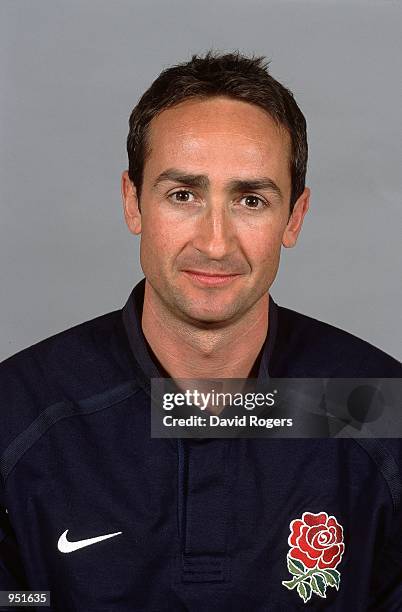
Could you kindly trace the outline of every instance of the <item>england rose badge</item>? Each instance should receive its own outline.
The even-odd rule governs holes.
[[[304,512],[302,517],[291,521],[290,526],[290,534],[288,541],[290,548],[287,558],[287,567],[292,576],[291,580],[281,581],[288,590],[296,589],[298,594],[305,603],[310,600],[313,593],[325,599],[327,587],[335,587],[338,591],[340,580],[340,573],[336,568],[341,561],[345,548],[343,534],[343,529],[334,516],[330,516],[325,512],[315,513]]]

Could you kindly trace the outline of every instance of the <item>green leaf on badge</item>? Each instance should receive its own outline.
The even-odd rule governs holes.
[[[320,574],[322,574],[326,581],[329,586],[335,586],[336,589],[339,590],[340,576],[340,572],[334,569],[328,569],[324,570],[320,570]]]
[[[298,576],[302,575],[305,571],[305,568],[302,562],[298,560],[290,558],[288,555],[287,560],[287,565],[289,572],[293,574],[294,575]]]
[[[297,587],[297,591],[299,595],[303,600],[304,604],[305,603],[311,598],[312,590],[310,584],[309,584],[305,582],[300,582]]]
[[[298,582],[298,578],[296,577],[289,581],[282,581],[282,585],[289,589],[290,590],[294,588]]]
[[[319,573],[315,573],[311,578],[311,587],[314,593],[315,593],[321,597],[325,597],[326,595],[326,582],[324,578]]]

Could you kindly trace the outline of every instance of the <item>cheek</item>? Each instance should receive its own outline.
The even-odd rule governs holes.
[[[148,216],[143,220],[141,236],[141,248],[143,253],[153,260],[160,260],[165,262],[170,259],[174,258],[183,247],[186,241],[186,224],[177,222],[172,223],[172,219],[165,219],[161,216]]]
[[[250,260],[256,265],[260,264],[262,266],[269,264],[274,264],[278,261],[280,253],[282,234],[281,228],[275,228],[270,225],[263,226],[265,227],[256,228],[244,234],[243,239],[244,248]]]

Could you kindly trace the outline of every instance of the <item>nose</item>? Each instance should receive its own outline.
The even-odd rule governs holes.
[[[197,230],[194,237],[193,246],[212,260],[222,260],[235,250],[235,230],[232,219],[230,217],[230,212],[223,206],[211,206],[206,209],[204,214],[198,220]]]

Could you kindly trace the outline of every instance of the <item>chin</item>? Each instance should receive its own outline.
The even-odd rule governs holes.
[[[218,327],[236,319],[242,314],[234,304],[230,306],[226,306],[226,308],[212,308],[210,307],[202,308],[194,306],[182,309],[182,313],[186,316],[186,318],[195,324],[195,325],[213,327]]]

